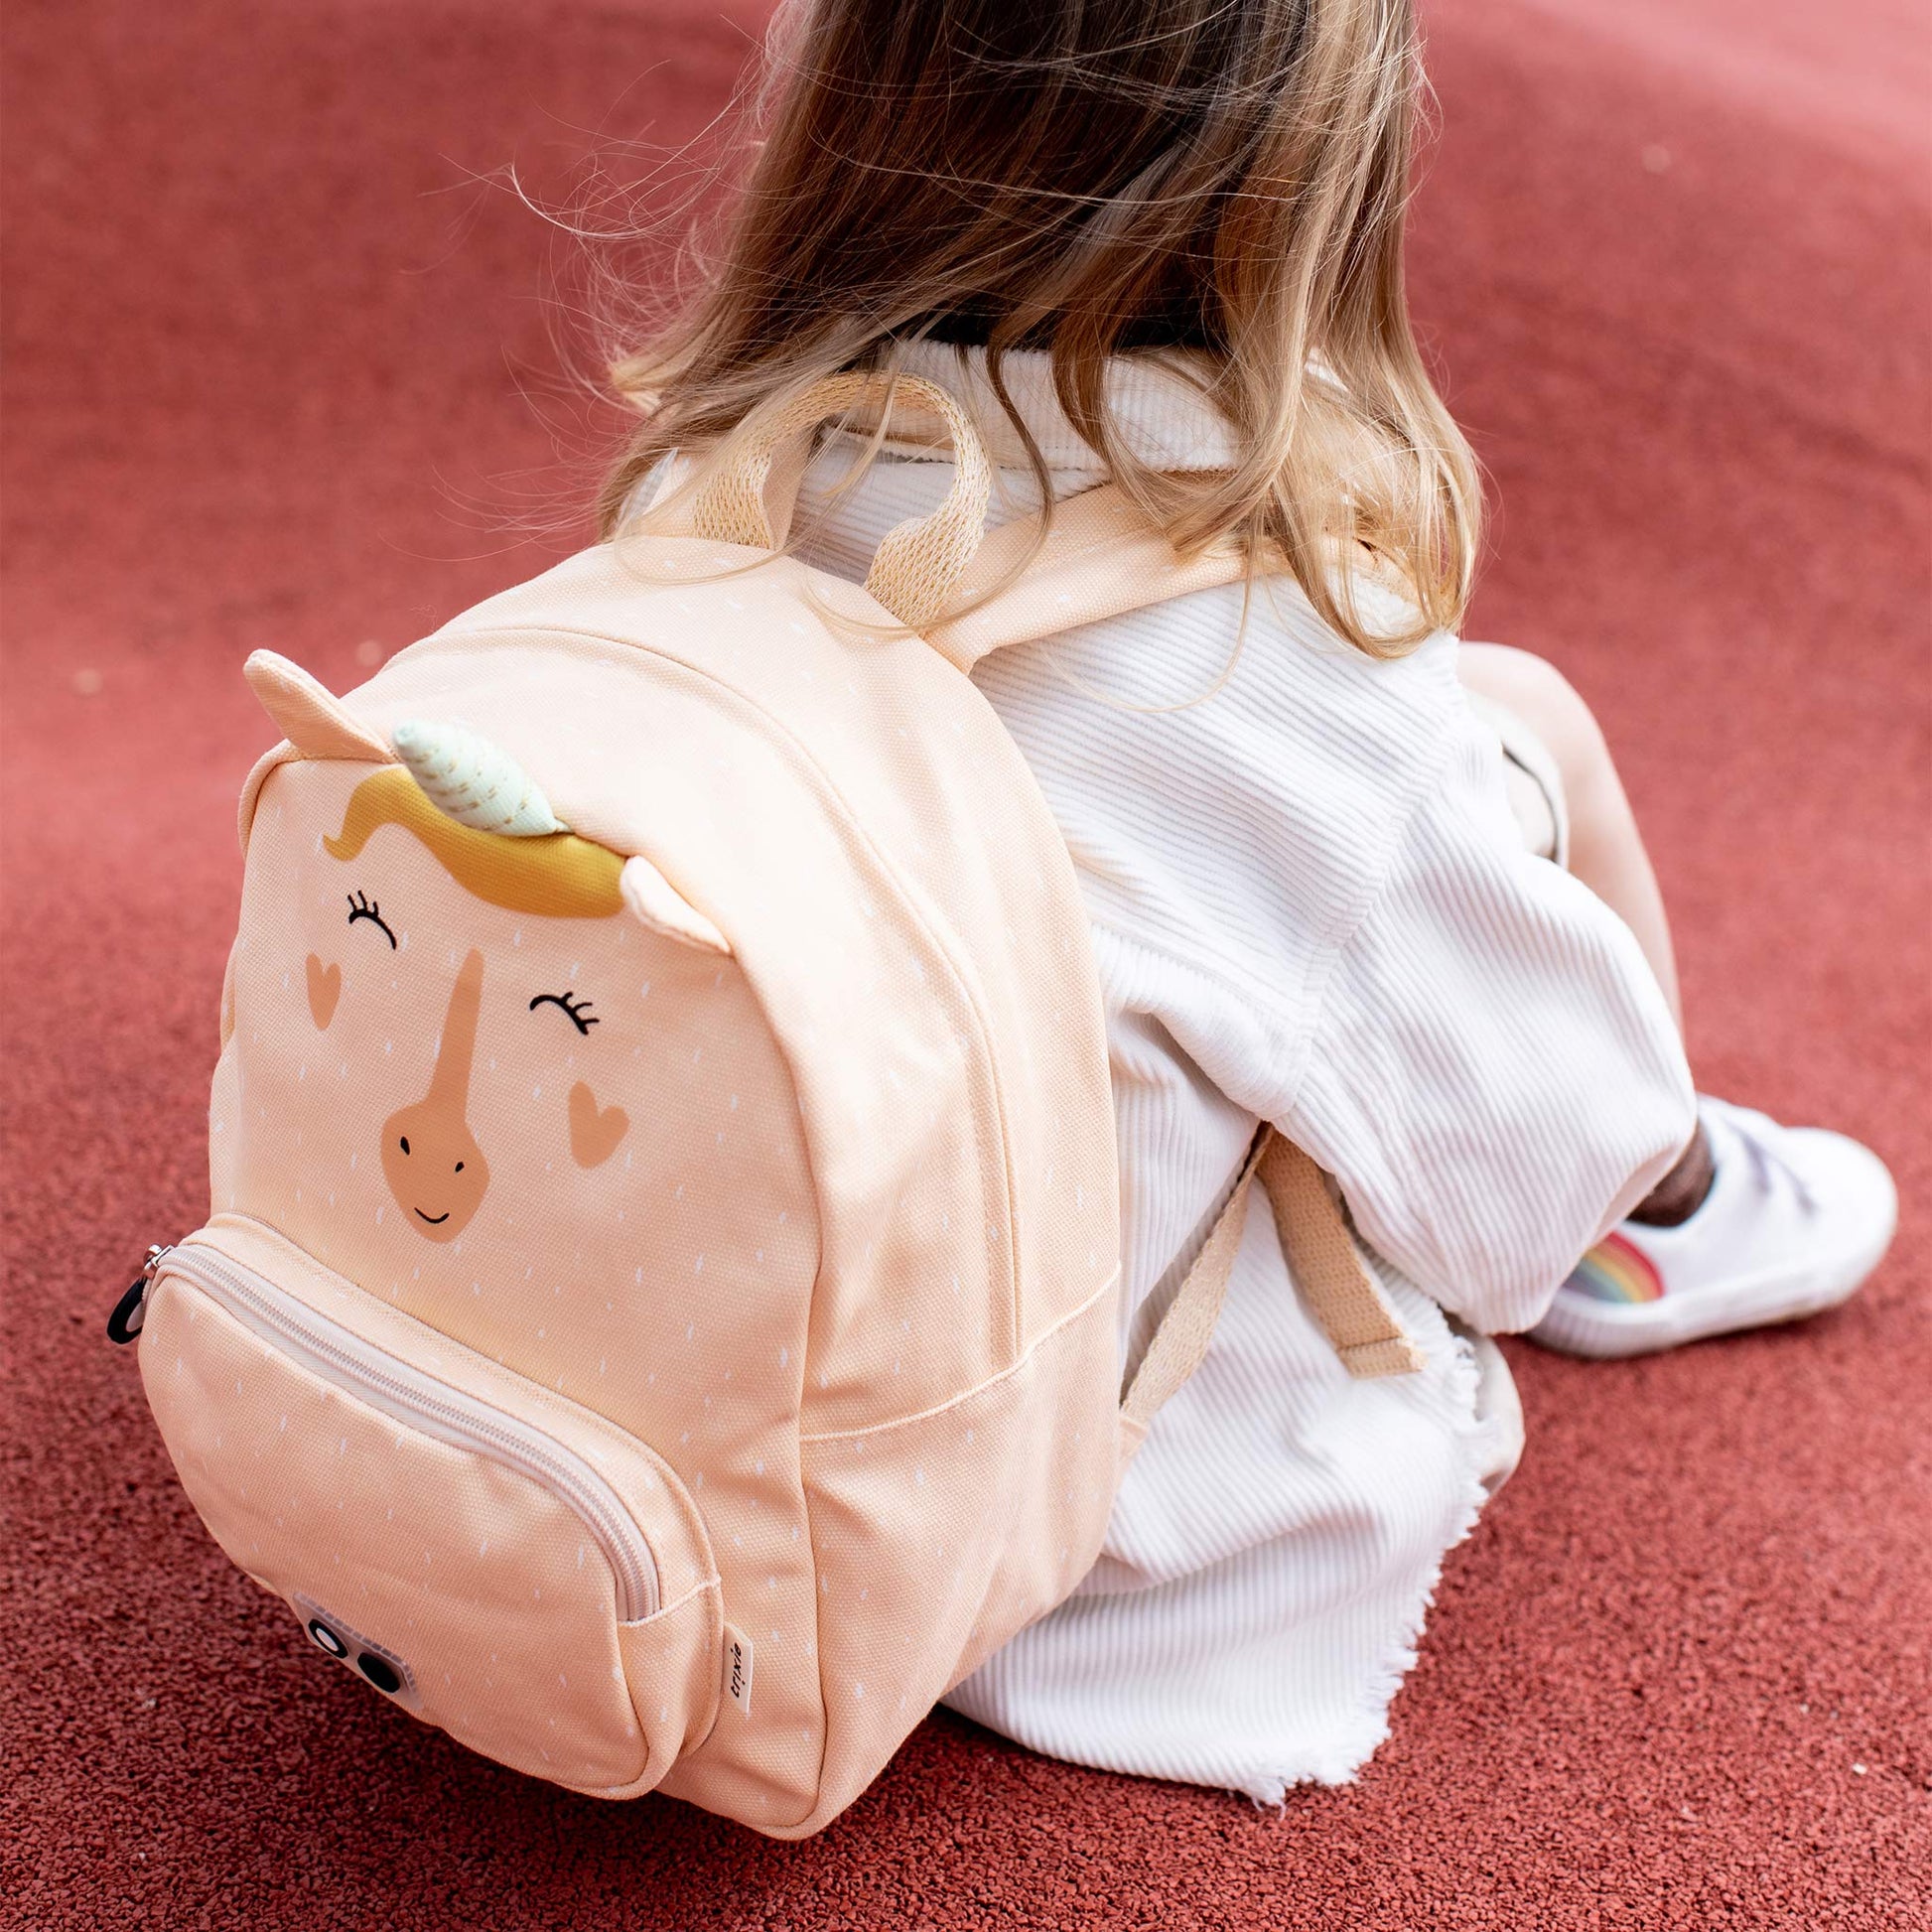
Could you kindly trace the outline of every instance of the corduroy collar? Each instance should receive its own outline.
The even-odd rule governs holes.
[[[1166,471],[1226,469],[1237,462],[1233,433],[1200,391],[1200,377],[1190,373],[1204,358],[1185,350],[1152,350],[1113,358],[1108,365],[1107,398],[1130,450],[1151,468]],[[909,345],[897,359],[900,372],[929,379],[950,391],[972,416],[990,460],[1002,469],[1027,470],[1026,450],[987,378],[985,350],[929,342]],[[1001,370],[1008,393],[1028,424],[1050,470],[1057,474],[1104,477],[1105,465],[1068,420],[1054,393],[1047,353],[1017,349],[1004,356]],[[892,454],[918,460],[946,460],[946,450],[890,438]]]

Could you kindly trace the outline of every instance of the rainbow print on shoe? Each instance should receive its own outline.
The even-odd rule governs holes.
[[[1628,1239],[1611,1232],[1583,1258],[1565,1284],[1565,1291],[1609,1304],[1635,1305],[1659,1301],[1665,1293],[1663,1281],[1648,1257]]]
[[[1804,1317],[1846,1300],[1882,1259],[1897,1220],[1895,1187],[1881,1160],[1854,1140],[1822,1130],[1785,1128],[1761,1114],[1704,1096],[1698,1106],[1716,1170],[1709,1195],[1690,1217],[1676,1226],[1653,1226],[1626,1219],[1588,1251],[1560,1289],[1531,1338],[1564,1352],[1599,1358],[1635,1355],[1725,1332]]]

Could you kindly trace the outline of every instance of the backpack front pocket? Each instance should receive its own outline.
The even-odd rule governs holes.
[[[642,1445],[606,1420],[481,1356],[357,1290],[267,1229],[216,1226],[159,1258],[145,1305],[140,1359],[149,1399],[189,1495],[227,1556],[292,1607],[312,1643],[394,1700],[498,1761],[584,1791],[620,1795],[649,1788],[708,1728],[717,1708],[722,1637],[718,1592],[701,1522],[674,1475]]]

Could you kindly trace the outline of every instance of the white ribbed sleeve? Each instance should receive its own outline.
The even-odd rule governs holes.
[[[1187,1058],[1250,1117],[1268,1117],[1336,1175],[1363,1233],[1432,1296],[1482,1330],[1531,1326],[1575,1259],[1660,1175],[1693,1128],[1692,1086],[1668,1008],[1627,928],[1571,877],[1525,851],[1504,797],[1496,740],[1462,698],[1448,637],[1391,664],[1339,652],[1305,606],[1284,596],[1252,613],[1238,661],[1212,699],[1176,712],[1151,708],[1215,685],[1241,623],[1239,591],[1208,592],[991,659],[977,675],[1038,776],[1075,853],[1111,992],[1126,1010],[1157,1018]],[[1139,1173],[1153,1150],[1123,1144],[1124,1164]]]
[[[1440,775],[1411,818],[1367,914],[1335,953],[1297,1088],[1274,1117],[1285,1132],[1339,1176],[1360,1229],[1380,1253],[1478,1330],[1518,1330],[1534,1324],[1578,1256],[1659,1179],[1691,1133],[1695,1104],[1688,1070],[1668,1008],[1631,934],[1586,889],[1548,862],[1526,854],[1493,786],[1494,745],[1469,717],[1450,724]]]

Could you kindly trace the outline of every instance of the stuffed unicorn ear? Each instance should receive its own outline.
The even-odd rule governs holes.
[[[456,724],[411,721],[398,724],[393,735],[395,752],[425,794],[446,816],[475,829],[503,837],[539,837],[569,830],[554,814],[544,794],[512,759],[483,737]]]
[[[244,676],[273,723],[301,756],[312,759],[336,759],[393,763],[394,755],[380,737],[353,714],[314,676],[291,661],[269,650],[256,650],[245,660]]]
[[[732,947],[721,930],[680,896],[653,864],[639,855],[625,861],[620,883],[621,896],[628,910],[645,926],[679,942],[726,957],[732,956]]]

